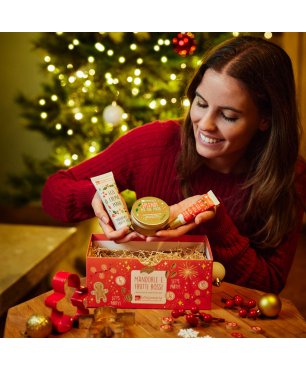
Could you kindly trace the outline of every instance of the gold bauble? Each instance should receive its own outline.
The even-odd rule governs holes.
[[[26,324],[26,334],[31,337],[34,338],[41,338],[46,337],[51,334],[52,330],[52,323],[49,317],[48,317],[44,315],[39,315],[35,314],[31,316],[30,316]]]
[[[212,275],[213,284],[217,286],[220,286],[221,282],[224,278],[225,274],[225,269],[223,265],[221,263],[217,262],[213,262],[213,266]]]
[[[263,315],[271,318],[275,317],[280,313],[282,305],[281,299],[276,295],[272,293],[267,293],[267,294],[262,295],[258,302],[258,307],[260,311]]]

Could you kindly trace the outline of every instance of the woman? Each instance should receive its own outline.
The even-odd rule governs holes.
[[[221,262],[226,268],[226,280],[239,285],[277,293],[284,287],[293,259],[301,226],[305,201],[305,163],[298,157],[300,130],[295,93],[294,79],[290,57],[279,47],[262,39],[246,36],[242,36],[227,41],[208,52],[192,81],[186,93],[192,104],[183,124],[178,121],[154,122],[130,131],[97,156],[66,171],[59,171],[48,179],[42,193],[42,205],[50,215],[60,220],[74,222],[97,216],[104,232],[109,239],[120,241],[130,241],[138,235],[125,228],[115,231],[89,178],[112,171],[120,191],[128,188],[135,191],[138,198],[149,195],[159,197],[171,205],[172,218],[206,192],[212,190],[221,203],[216,212],[210,211],[199,214],[193,222],[173,230],[162,230],[146,240],[175,237],[187,233],[206,234],[211,244],[214,260]]]

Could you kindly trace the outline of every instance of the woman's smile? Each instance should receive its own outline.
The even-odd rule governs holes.
[[[205,145],[207,144],[211,146],[212,145],[218,144],[223,141],[225,140],[223,139],[218,138],[211,136],[205,135],[204,133],[200,132],[199,131],[199,136],[200,142],[201,142]]]

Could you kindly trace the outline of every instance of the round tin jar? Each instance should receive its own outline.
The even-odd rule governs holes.
[[[162,200],[158,198],[149,196],[148,197],[138,198],[134,203],[131,210],[131,220],[134,230],[141,234],[146,236],[150,236],[154,235],[157,231],[161,229],[168,223],[170,215],[170,210],[168,205]]]

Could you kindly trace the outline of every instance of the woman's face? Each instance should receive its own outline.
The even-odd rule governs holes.
[[[240,172],[244,170],[244,155],[251,140],[258,130],[265,130],[267,127],[265,120],[261,119],[258,110],[253,101],[248,91],[240,81],[224,73],[219,73],[209,68],[205,73],[201,81],[196,90],[196,95],[192,103],[190,111],[190,115],[193,126],[196,144],[196,149],[199,155],[203,157],[206,164],[217,171],[225,173],[234,172]]]

